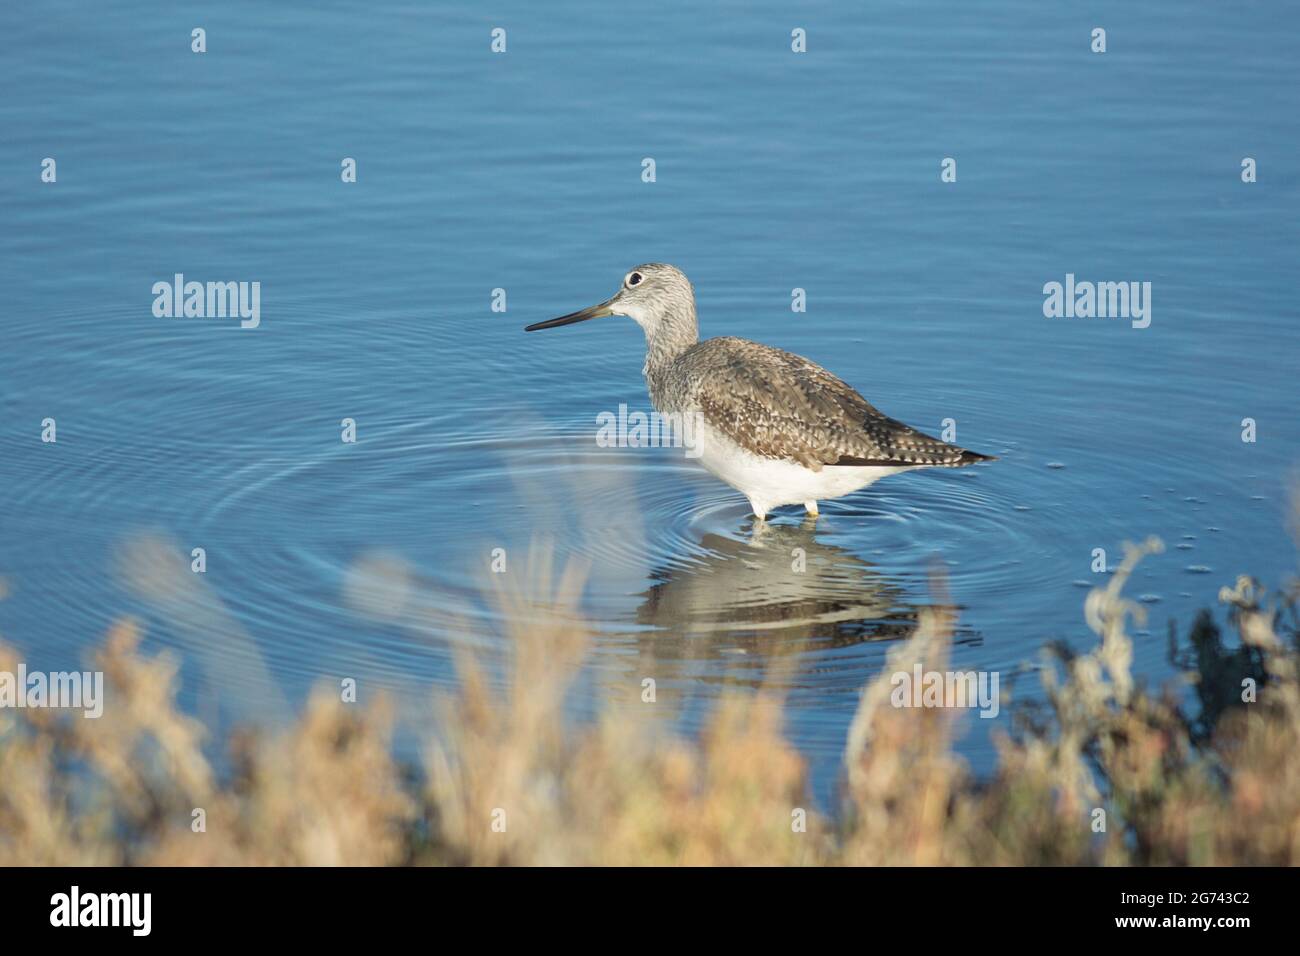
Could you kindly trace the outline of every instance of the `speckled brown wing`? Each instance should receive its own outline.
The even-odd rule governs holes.
[[[817,472],[826,466],[926,466],[955,467],[990,458],[928,436],[880,412],[851,387],[821,367],[801,356],[743,339],[722,336],[695,346],[680,360],[690,365],[688,379],[694,383],[694,400],[708,423],[754,454],[767,458],[793,460]]]

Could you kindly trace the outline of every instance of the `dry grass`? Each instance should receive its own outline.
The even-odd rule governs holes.
[[[780,699],[766,692],[725,696],[698,742],[676,739],[612,711],[594,724],[575,726],[564,718],[564,697],[589,637],[575,625],[581,574],[568,570],[552,588],[550,566],[534,567],[529,584],[500,594],[507,620],[533,622],[509,635],[515,650],[507,693],[494,693],[474,657],[462,657],[460,691],[439,716],[423,774],[408,773],[390,757],[391,716],[382,704],[361,708],[318,693],[292,728],[277,734],[243,733],[227,743],[232,770],[218,775],[206,754],[203,727],[176,709],[177,666],[168,656],[144,656],[135,627],[124,621],[108,636],[94,666],[105,671],[109,702],[100,721],[40,710],[0,711],[0,864],[510,864],[685,865],[1068,864],[1294,864],[1300,862],[1300,688],[1293,632],[1283,641],[1278,608],[1295,608],[1295,594],[1272,599],[1246,578],[1222,593],[1240,644],[1228,650],[1210,619],[1199,619],[1190,637],[1198,706],[1191,714],[1175,692],[1149,692],[1133,680],[1128,624],[1143,612],[1121,594],[1130,571],[1153,542],[1132,550],[1121,571],[1087,600],[1087,620],[1099,639],[1086,655],[1050,649],[1041,672],[1046,703],[1018,711],[1014,731],[998,739],[998,767],[988,780],[973,779],[952,749],[954,709],[902,709],[891,706],[889,676],[921,660],[927,669],[944,670],[953,621],[945,610],[927,611],[912,639],[893,646],[881,675],[864,689],[845,747],[843,805],[829,816],[812,813],[803,760],[783,734]],[[1240,703],[1242,677],[1259,680],[1258,701]],[[15,655],[0,646],[0,670],[15,670]],[[206,831],[193,831],[194,808],[206,811]],[[1095,809],[1106,811],[1105,832],[1094,832]]]

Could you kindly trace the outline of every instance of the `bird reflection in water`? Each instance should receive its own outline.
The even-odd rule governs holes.
[[[817,539],[815,518],[798,525],[754,523],[748,540],[710,534],[703,536],[700,549],[708,554],[689,565],[656,568],[636,614],[637,623],[652,628],[637,634],[638,670],[670,685],[675,679],[756,686],[812,687],[854,693],[882,662],[884,654],[853,654],[852,646],[907,637],[916,625],[918,608],[925,604],[871,564],[843,548]],[[716,662],[729,659],[735,664],[719,669]]]

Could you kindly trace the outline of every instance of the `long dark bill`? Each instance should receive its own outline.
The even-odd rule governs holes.
[[[528,332],[568,325],[614,314],[610,307],[612,300],[575,312],[556,318],[532,324],[526,327],[524,331]]]

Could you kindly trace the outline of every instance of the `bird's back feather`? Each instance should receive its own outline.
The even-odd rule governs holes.
[[[708,424],[721,431],[744,448],[762,457],[795,461],[817,472],[827,466],[922,466],[957,467],[992,458],[928,436],[880,412],[850,386],[814,362],[792,353],[736,337],[717,337],[692,346],[649,384],[657,407],[676,411],[699,410]]]

